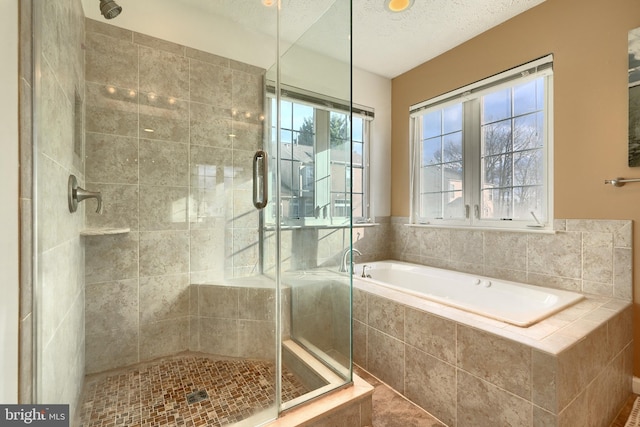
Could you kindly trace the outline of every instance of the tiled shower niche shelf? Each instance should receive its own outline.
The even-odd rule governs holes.
[[[125,234],[130,232],[130,228],[91,228],[80,231],[80,236],[101,236],[110,235]]]

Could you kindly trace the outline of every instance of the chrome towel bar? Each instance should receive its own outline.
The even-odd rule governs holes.
[[[640,178],[625,179],[619,177],[614,179],[604,181],[605,184],[610,184],[614,186],[615,187],[620,187],[624,185],[625,183],[634,182],[640,182]]]

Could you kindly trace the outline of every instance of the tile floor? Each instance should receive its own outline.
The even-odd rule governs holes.
[[[354,364],[354,372],[363,379],[374,387],[373,400],[373,427],[447,427],[430,414],[406,399],[372,375],[358,366]]]
[[[163,359],[105,373],[88,376],[85,382],[84,396],[77,425],[84,427],[223,426],[243,419],[255,412],[270,406],[273,402],[273,384],[275,377],[275,369],[273,364],[261,361],[216,359],[208,356],[188,354]],[[421,408],[408,401],[360,367],[354,364],[354,372],[374,387],[373,402],[373,427],[446,427]],[[283,372],[283,399],[289,400],[308,392],[291,372]],[[623,427],[637,395],[632,395],[611,427]],[[210,396],[215,395],[215,400],[208,399],[192,404],[187,403],[186,394],[205,389]]]
[[[616,418],[613,422],[610,427],[624,427],[630,415],[633,408],[633,405],[637,397],[640,397],[636,394],[630,395],[625,404]]]
[[[239,421],[256,412],[272,405],[274,401],[275,366],[270,362],[257,361],[217,359],[202,355],[187,354],[154,361],[106,373],[89,376],[85,379],[84,399],[80,407],[80,419],[77,424],[82,427],[104,427],[121,426],[125,427],[176,426],[221,426]],[[289,400],[308,392],[291,372],[283,372],[283,400]],[[188,404],[186,394],[202,390],[217,398]]]

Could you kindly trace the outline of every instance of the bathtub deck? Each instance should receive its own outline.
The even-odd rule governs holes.
[[[472,327],[477,328],[551,354],[558,354],[576,343],[603,324],[631,306],[631,302],[611,298],[588,295],[581,301],[529,327],[520,327],[471,313],[435,302],[422,299],[391,289],[369,283],[358,279],[354,279],[354,288],[369,292],[394,301],[398,303],[431,313]]]

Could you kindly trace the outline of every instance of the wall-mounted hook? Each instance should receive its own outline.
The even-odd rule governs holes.
[[[78,205],[78,203],[86,199],[92,198],[96,199],[98,203],[96,213],[102,214],[102,197],[100,192],[94,192],[85,190],[77,185],[77,179],[74,175],[70,175],[68,182],[68,199],[69,209],[71,213],[76,212]]]

